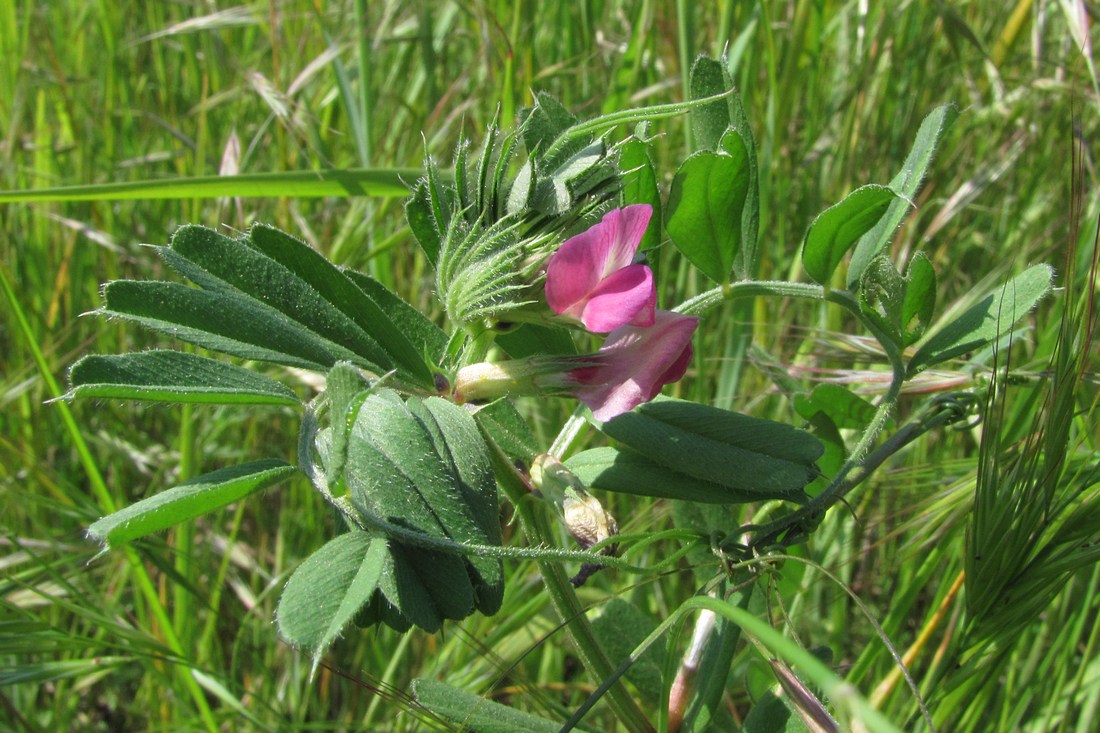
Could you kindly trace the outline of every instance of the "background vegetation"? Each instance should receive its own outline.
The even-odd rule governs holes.
[[[798,277],[798,246],[811,218],[861,183],[887,183],[901,164],[923,115],[947,101],[964,110],[946,136],[915,209],[894,240],[900,261],[919,248],[933,258],[944,305],[1043,260],[1058,266],[1075,298],[1049,298],[1011,345],[1012,379],[997,424],[929,434],[890,462],[851,498],[851,511],[834,510],[802,551],[855,591],[906,657],[943,730],[1095,730],[1100,716],[1100,575],[1085,555],[1045,580],[1040,614],[975,629],[963,601],[967,527],[985,462],[1035,432],[1046,388],[1064,307],[1082,324],[1095,286],[1088,279],[1097,206],[1094,159],[1100,101],[1088,33],[1095,16],[1084,0],[990,2],[666,2],[623,0],[553,3],[477,1],[98,2],[0,2],[0,190],[0,273],[6,298],[0,323],[0,567],[0,723],[15,730],[426,729],[441,725],[406,699],[412,677],[434,677],[560,720],[598,683],[579,673],[531,563],[511,563],[504,609],[495,619],[473,618],[434,636],[377,629],[346,635],[310,683],[309,660],[279,641],[271,619],[287,573],[333,532],[328,511],[304,478],[160,537],[103,557],[82,533],[95,518],[187,477],[252,457],[293,453],[297,419],[290,411],[162,408],[114,402],[52,403],[67,368],[81,354],[131,351],[171,342],[91,316],[105,280],[158,275],[161,265],[142,243],[163,244],[177,225],[190,222],[239,230],[262,220],[299,235],[339,263],[366,271],[431,312],[430,271],[403,224],[401,196],[370,197],[281,175],[290,172],[356,168],[419,169],[425,153],[448,161],[460,135],[479,140],[494,115],[509,122],[536,90],[550,91],[578,115],[683,99],[687,69],[698,53],[728,53],[760,150],[762,277]],[[684,395],[764,417],[799,423],[788,396],[833,379],[871,395],[882,388],[882,361],[834,310],[768,300],[749,319],[757,351],[734,337],[749,313],[730,309],[703,328]],[[834,580],[789,561],[756,613],[810,646],[830,649],[833,664],[900,726],[916,725],[916,704],[863,612]],[[697,588],[688,568],[652,579],[598,575],[581,594],[586,602],[629,599],[658,622]],[[1080,483],[1096,460],[1096,351],[1086,337],[1075,345],[1090,372],[1071,394],[1064,445]],[[990,354],[922,378],[898,417],[903,421],[928,393],[986,384]],[[735,659],[728,700],[735,717],[775,682],[764,660],[747,648]],[[666,503],[608,496],[607,505],[627,531],[658,530],[672,522]],[[666,245],[655,259],[668,305],[705,288]],[[668,179],[692,145],[686,118],[659,123],[658,166]],[[273,194],[218,198],[206,175],[275,174]],[[533,415],[549,442],[569,406],[562,403]],[[1026,589],[1035,578],[1024,570],[1001,579]],[[84,189],[41,196],[38,190],[80,185]],[[592,725],[614,728],[600,707]]]

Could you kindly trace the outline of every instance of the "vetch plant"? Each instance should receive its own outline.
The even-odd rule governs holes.
[[[886,459],[923,433],[967,418],[974,399],[937,397],[887,435],[903,383],[933,365],[1001,340],[1051,288],[1052,270],[1038,264],[944,323],[934,324],[936,281],[929,261],[917,254],[903,271],[885,254],[890,237],[911,206],[939,139],[956,113],[944,106],[926,117],[900,173],[889,184],[860,187],[810,223],[802,248],[803,269],[816,283],[755,280],[760,199],[753,137],[723,64],[703,57],[692,70],[692,102],[621,111],[582,122],[544,93],[509,132],[493,125],[476,160],[464,142],[448,172],[429,159],[405,206],[409,227],[435,272],[436,293],[448,320],[442,327],[367,275],[335,266],[304,242],[264,224],[234,238],[197,226],[183,226],[157,254],[190,283],[118,280],[104,286],[102,313],[247,362],[309,370],[324,376],[324,389],[307,397],[251,368],[201,355],[165,350],[83,358],[71,368],[69,397],[288,407],[302,411],[296,466],[274,458],[219,469],[96,521],[88,532],[107,547],[122,545],[303,474],[336,512],[334,537],[303,561],[283,589],[277,613],[279,634],[317,660],[356,625],[431,632],[472,615],[503,613],[506,562],[534,559],[596,690],[565,727],[576,725],[603,694],[626,729],[646,732],[661,710],[687,730],[703,730],[715,716],[740,630],[833,697],[831,714],[843,725],[895,729],[821,663],[747,612],[755,578],[748,569],[812,533],[823,515]],[[820,391],[799,404],[815,431],[660,395],[662,388],[689,376],[695,336],[718,305],[740,298],[809,299],[841,308],[880,346],[890,369],[891,384],[874,406],[851,393]],[[699,549],[710,551],[716,579],[707,595],[685,600],[629,657],[634,659],[689,613],[705,610],[720,621],[696,640],[708,679],[682,674],[673,709],[631,695],[562,568],[580,564],[579,584],[597,568],[652,575]],[[751,525],[708,526],[686,520],[668,539],[678,547],[657,565],[638,566],[630,553],[655,539],[622,534],[593,491],[621,492],[719,506],[769,501]],[[702,149],[681,162],[666,204],[655,190],[630,184],[640,169],[659,180],[646,153],[646,124],[689,113]],[[666,310],[658,309],[655,273],[635,258],[644,237],[664,237],[715,286]],[[495,706],[435,680],[417,684],[418,701],[459,726]],[[553,445],[541,444],[521,410],[538,410],[530,397],[572,397],[587,406],[564,423]],[[522,532],[506,546],[501,529],[501,499],[510,504]],[[581,549],[555,546],[547,516],[559,518]],[[577,450],[585,423],[602,433],[603,445]],[[518,728],[543,729],[550,723],[514,712]],[[840,461],[820,466],[826,442]],[[592,334],[607,334],[598,350],[589,350]],[[802,683],[780,666],[791,690]],[[627,124],[636,134],[614,137]]]

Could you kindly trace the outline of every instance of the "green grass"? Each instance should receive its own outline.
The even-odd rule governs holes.
[[[533,562],[510,562],[504,610],[493,619],[474,617],[435,636],[376,630],[347,632],[310,682],[310,660],[279,641],[272,619],[279,592],[292,568],[333,534],[330,512],[302,478],[170,532],[98,558],[85,527],[113,509],[208,470],[273,454],[293,461],[298,416],[291,410],[153,407],[105,400],[46,404],[76,357],[174,345],[149,333],[91,316],[105,280],[159,274],[160,262],[142,243],[161,244],[183,222],[237,229],[264,220],[304,238],[337,262],[369,273],[436,316],[430,269],[403,224],[401,197],[312,181],[309,172],[374,168],[388,184],[421,168],[425,153],[448,162],[461,134],[478,141],[496,114],[507,124],[535,90],[549,90],[580,116],[683,99],[686,62],[728,48],[759,150],[762,194],[760,278],[801,278],[798,246],[812,217],[862,183],[887,183],[901,164],[923,115],[947,101],[962,108],[892,249],[901,262],[920,249],[932,258],[941,285],[938,311],[1041,260],[1055,264],[1068,291],[1047,300],[1011,344],[1012,381],[994,424],[929,433],[890,461],[831,514],[797,553],[823,566],[862,599],[903,654],[940,730],[1088,731],[1100,717],[1100,606],[1095,565],[1086,557],[1056,578],[1043,612],[1013,627],[976,616],[961,577],[979,473],[1007,466],[1043,423],[1050,357],[1077,331],[1060,332],[1063,309],[1094,316],[1090,267],[1099,202],[1094,161],[1100,108],[1093,61],[1073,43],[1077,20],[1062,2],[867,3],[813,2],[666,3],[647,0],[535,3],[288,2],[243,4],[14,0],[0,5],[0,191],[0,271],[6,292],[0,324],[0,579],[0,727],[16,730],[420,730],[442,727],[407,699],[411,679],[432,676],[561,721],[600,683],[579,671]],[[812,388],[817,369],[835,369],[873,394],[886,362],[846,335],[860,332],[836,308],[761,299],[750,310],[731,303],[708,317],[681,395],[789,423],[800,420],[761,362],[770,357],[789,370],[796,391]],[[752,613],[807,647],[829,647],[832,664],[902,729],[920,729],[918,708],[873,627],[838,583],[789,559]],[[688,569],[655,577],[599,573],[579,595],[600,608],[612,597],[632,601],[656,624],[666,620],[718,568],[704,556],[698,578]],[[1097,350],[1083,333],[1080,384],[1058,393],[1069,422],[1066,475],[1083,485],[1096,463]],[[756,650],[744,645],[736,652],[727,700],[738,715],[776,682]],[[656,532],[672,525],[668,503],[611,495],[605,503],[627,532]],[[708,288],[668,243],[654,256],[666,307]],[[687,118],[657,122],[657,162],[665,187],[691,145]],[[928,391],[985,385],[993,358],[935,373]],[[573,405],[522,403],[548,445]],[[212,177],[234,170],[247,177],[231,199]],[[759,350],[747,354],[731,334],[745,318]],[[1072,189],[1074,144],[1084,151],[1076,205]],[[602,702],[588,722],[595,730],[615,729]],[[908,394],[896,418],[902,423],[928,395]],[[1024,585],[1051,572],[1040,565],[1011,579]],[[71,185],[94,198],[40,191]],[[1087,509],[1098,502],[1094,489],[1075,500]],[[671,544],[634,561],[657,562]],[[1047,535],[1023,534],[1036,548]]]

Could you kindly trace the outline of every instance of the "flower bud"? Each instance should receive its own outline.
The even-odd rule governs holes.
[[[609,538],[618,532],[618,526],[614,518],[605,510],[597,499],[588,494],[583,483],[557,458],[549,454],[541,454],[535,457],[530,470],[532,485],[538,489],[542,496],[554,505],[569,532],[582,548],[586,549]],[[615,545],[604,549],[604,554],[613,554]]]

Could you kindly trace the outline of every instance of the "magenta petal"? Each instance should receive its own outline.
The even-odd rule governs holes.
[[[654,383],[653,388],[648,395],[645,401],[652,400],[660,391],[664,385],[673,383],[679,381],[684,375],[693,357],[693,347],[689,341],[677,359]]]
[[[556,313],[580,319],[588,300],[604,280],[618,271],[630,265],[652,214],[651,206],[641,204],[611,211],[596,225],[566,241],[550,258],[547,265],[545,290],[548,305]],[[633,315],[622,322],[629,323]]]
[[[653,325],[656,300],[656,292],[652,271],[646,265],[631,265],[617,271],[600,282],[590,295],[582,311],[581,320],[588,331],[595,333],[608,333],[625,325],[648,326]]]
[[[603,277],[631,264],[652,215],[652,208],[646,204],[638,204],[610,211],[594,229],[598,229],[600,240],[597,248],[604,263]]]
[[[593,415],[597,420],[607,421],[653,398],[663,386],[682,377],[692,357],[691,339],[699,319],[665,311],[656,311],[654,324],[650,327],[625,326],[611,333],[599,353],[602,361],[598,366],[575,370],[573,377],[578,386],[575,395],[592,409]]]
[[[596,238],[591,229],[566,241],[550,258],[547,266],[545,290],[548,305],[556,313],[578,317],[588,295],[596,286],[602,278],[603,262],[598,259],[598,253],[594,245]]]

